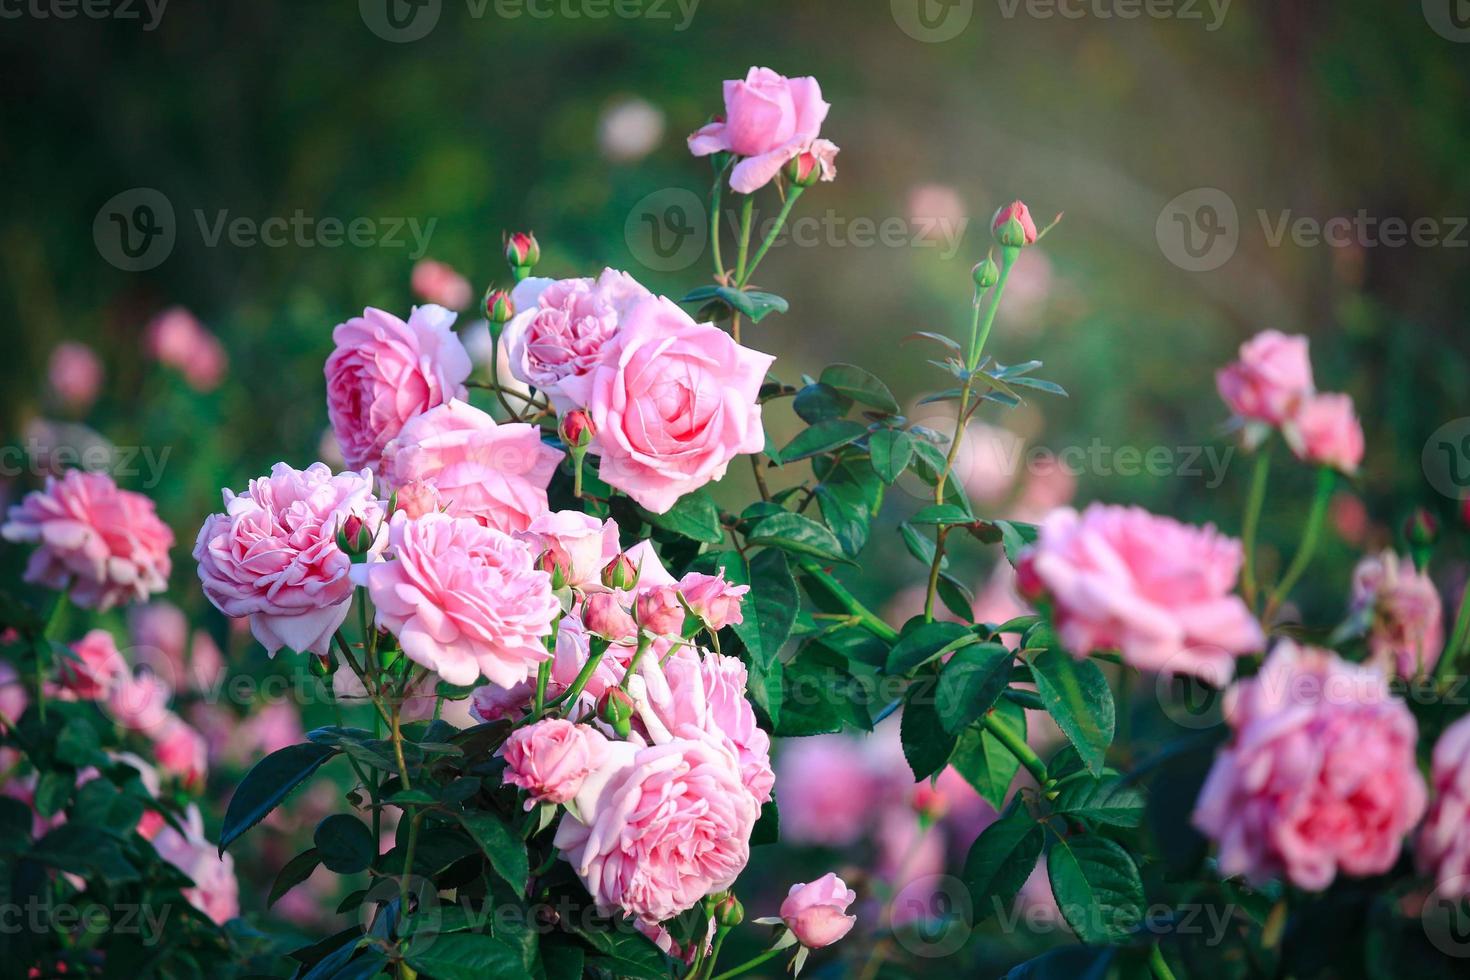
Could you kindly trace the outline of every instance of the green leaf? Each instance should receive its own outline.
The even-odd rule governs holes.
[[[437,935],[431,933],[420,939],[411,939],[403,957],[422,976],[442,980],[484,980],[488,977],[524,976],[526,972],[520,952],[494,937],[469,933]]]
[[[722,557],[727,578],[734,583],[750,585],[750,590],[742,604],[743,621],[732,628],[749,652],[753,662],[762,665],[772,664],[789,637],[800,605],[799,594],[784,551],[763,548],[748,564],[735,552]]]
[[[920,534],[912,525],[905,523],[899,526],[901,537],[907,549],[914,559],[927,568],[933,565],[936,552],[936,542]],[[947,568],[948,561],[947,556],[940,561],[940,568]]]
[[[932,504],[923,508],[909,519],[908,523],[916,525],[961,525],[973,523],[975,519],[973,515],[953,504],[942,504],[936,505]]]
[[[927,331],[917,331],[905,337],[901,343],[906,343],[915,339],[925,339],[935,342],[957,354],[963,350],[958,342],[944,335]]]
[[[488,858],[496,873],[515,889],[518,894],[524,893],[529,875],[529,862],[524,841],[497,816],[487,812],[463,812],[456,816]]]
[[[76,774],[74,770],[67,768],[42,771],[39,777],[33,799],[33,803],[39,815],[48,818],[60,813],[70,800],[76,787]]]
[[[268,755],[253,767],[240,782],[230,800],[222,826],[219,851],[222,855],[225,848],[271,812],[295,788],[338,752],[336,747],[310,742],[286,747]]]
[[[1063,785],[1053,803],[1053,810],[1094,823],[1124,827],[1136,827],[1141,823],[1145,809],[1145,799],[1141,790],[1118,779],[1097,780],[1084,778]]]
[[[1115,720],[1113,699],[1105,677],[1096,664],[1089,660],[1078,661],[1059,647],[1049,646],[1030,660],[1029,664],[1039,694],[1049,713],[1075,748],[1088,769],[1094,776],[1101,775],[1105,752],[1113,740]],[[1034,629],[1028,638],[1036,636]]]
[[[296,856],[279,871],[271,888],[267,903],[268,908],[272,906],[287,892],[310,877],[321,863],[320,854],[316,848],[310,848]]]
[[[743,291],[729,286],[703,286],[691,291],[681,299],[680,303],[703,303],[713,300],[717,300],[746,316],[754,323],[758,323],[772,312],[786,313],[789,308],[788,302],[776,294],[755,290]]]
[[[1044,831],[1024,806],[1018,803],[1012,805],[1004,814],[982,832],[970,848],[963,871],[963,880],[970,891],[976,924],[1007,909],[1035,868],[1044,844]]]
[[[77,717],[68,721],[57,740],[55,750],[57,760],[80,769],[100,762],[100,742],[96,728],[85,718]]]
[[[788,463],[831,451],[850,444],[867,434],[867,426],[860,422],[846,419],[834,419],[814,424],[800,433],[779,451],[777,459],[782,464]]]
[[[866,405],[890,415],[900,415],[900,407],[886,384],[867,370],[850,364],[838,363],[825,368],[819,378],[820,382],[830,386],[858,403]]]
[[[1009,789],[1021,765],[1019,760],[998,740],[979,724],[974,724],[962,733],[949,763],[996,810],[1002,809]],[[998,716],[1017,732],[1024,734],[1026,727],[1025,708],[1003,699],[993,708]]]
[[[934,696],[936,681],[933,677],[925,677],[910,687],[906,694],[904,707],[900,722],[900,732],[902,748],[916,781],[921,781],[937,773],[945,767],[957,743],[957,737],[945,731],[937,715]]]
[[[824,520],[839,541],[846,555],[855,558],[866,545],[873,521],[880,509],[884,495],[884,486],[870,467],[857,460],[847,460],[834,465],[827,458],[820,458],[812,463],[821,481],[815,488],[815,494]]]
[[[869,450],[873,469],[886,484],[892,485],[909,465],[914,453],[914,440],[903,430],[881,429],[872,434],[869,439]]]
[[[119,842],[100,829],[78,823],[66,823],[52,830],[39,840],[26,856],[40,863],[78,874],[97,873],[107,882],[118,883],[139,880],[138,871],[124,856]]]
[[[921,622],[904,630],[899,639],[889,652],[885,671],[892,676],[906,674],[928,661],[968,643],[979,643],[979,637],[974,635],[966,625],[948,622]]]
[[[1018,387],[1025,387],[1064,397],[1068,397],[1066,390],[1061,386],[1053,382],[1035,378],[1025,377],[1009,378],[1009,384]]]
[[[811,425],[845,417],[853,406],[853,401],[829,385],[817,382],[804,386],[793,399],[793,409],[798,416]]]
[[[333,814],[323,819],[316,827],[314,839],[320,862],[332,872],[343,875],[355,874],[366,870],[378,855],[378,843],[371,831],[363,822],[348,814]]]
[[[1008,560],[1012,565],[1016,564],[1022,551],[1036,540],[1040,529],[1035,525],[1018,522],[1002,521],[994,521],[994,525],[1001,530],[1005,552]]]
[[[812,555],[826,560],[851,563],[844,553],[840,544],[830,530],[818,523],[795,513],[785,513],[775,515],[759,522],[751,531],[747,539],[750,544],[758,544],[781,548],[786,551]]]
[[[700,489],[684,495],[665,514],[655,514],[643,508],[638,508],[639,513],[648,523],[703,543],[717,544],[724,538],[724,531],[721,525],[718,508],[705,490]]]
[[[650,940],[638,933],[622,929],[609,929],[594,922],[572,923],[571,928],[589,944],[598,954],[587,958],[586,965],[589,969],[602,969],[615,976],[635,980],[667,980],[673,961],[664,955]]]
[[[794,737],[840,732],[850,724],[867,729],[871,723],[855,714],[863,710],[853,703],[855,678],[843,669],[844,663],[839,656],[809,644],[804,646],[795,658],[781,666],[782,685],[779,722],[774,733],[779,736]]]
[[[948,572],[940,572],[936,591],[939,598],[950,612],[966,622],[973,622],[975,597],[968,587]]]
[[[943,668],[936,691],[935,705],[938,716],[946,731],[956,734],[992,708],[1008,684],[1013,655],[1004,645],[997,643],[967,645],[956,651]]]
[[[1049,850],[1047,858],[1048,876],[1058,905],[1065,919],[1082,942],[1097,944],[1116,942],[1127,938],[1142,924],[1145,898],[1138,869],[1126,851],[1113,841],[1094,835],[1084,835],[1070,838],[1059,838]]]

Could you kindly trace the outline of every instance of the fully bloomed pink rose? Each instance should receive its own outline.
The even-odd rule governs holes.
[[[1375,668],[1349,664],[1330,651],[1280,641],[1255,678],[1237,684],[1226,697],[1226,714],[1235,735],[1216,759],[1197,802],[1192,822],[1219,845],[1219,869],[1224,876],[1244,875],[1255,884],[1282,874],[1301,889],[1326,889],[1338,872],[1363,877],[1389,871],[1399,856],[1402,840],[1425,811],[1426,789],[1415,760],[1417,726],[1408,708],[1390,694],[1385,675]]]
[[[707,125],[688,137],[690,152],[697,157],[728,151],[743,158],[731,172],[731,186],[737,193],[750,194],[772,181],[787,163],[812,149],[831,106],[822,99],[820,86],[813,77],[788,78],[766,68],[751,67],[745,80],[724,81],[724,118]]]
[[[1365,449],[1364,434],[1350,396],[1343,394],[1321,394],[1306,399],[1284,426],[1283,432],[1294,453],[1304,461],[1331,467],[1349,475],[1356,473],[1362,461]]]
[[[225,512],[206,518],[193,551],[205,595],[228,617],[248,617],[253,634],[271,655],[281,648],[327,655],[333,633],[342,625],[351,602],[350,559],[337,545],[337,533],[350,516],[359,518],[369,529],[380,526],[383,510],[373,494],[371,472],[336,474],[319,462],[302,471],[278,462],[267,477],[252,480],[244,495],[223,490]]]
[[[219,340],[203,326],[195,316],[186,309],[176,306],[163,311],[151,320],[145,331],[145,343],[150,355],[161,363],[179,370],[189,385],[202,393],[210,391],[219,385],[227,369],[228,358]]]
[[[1460,719],[1446,729],[1434,747],[1432,762],[1433,803],[1416,837],[1415,848],[1416,863],[1421,873],[1432,878],[1447,897],[1458,898],[1470,889],[1470,715]]]
[[[24,580],[59,591],[70,586],[69,600],[80,606],[105,611],[117,605],[147,599],[149,595],[165,590],[171,569],[169,550],[174,544],[173,532],[158,518],[152,501],[140,494],[119,489],[108,474],[70,469],[60,478],[48,477],[43,491],[34,491],[10,508],[0,533],[8,542],[38,545],[27,563]]]
[[[1210,527],[1196,528],[1134,508],[1093,504],[1080,514],[1071,508],[1057,509],[1044,520],[1035,546],[1024,556],[1020,581],[1039,585],[1053,599],[1057,631],[1064,645],[1079,658],[1099,650],[1118,648],[1128,664],[1146,670],[1197,675],[1221,687],[1234,674],[1234,657],[1262,649],[1266,638],[1244,601],[1232,593],[1242,566],[1241,544]]]
[[[662,922],[694,906],[707,895],[729,888],[749,860],[749,839],[760,811],[754,797],[744,789],[735,754],[708,739],[699,737],[641,748],[629,742],[611,742],[605,763],[585,779],[575,799],[576,818],[569,812],[562,819],[553,842],[590,892],[601,915],[624,913],[649,923]]]
[[[411,519],[430,513],[438,512],[444,509],[444,503],[435,486],[426,480],[413,480],[393,491],[393,499],[397,509],[406,513]]]
[[[602,568],[619,553],[619,530],[614,520],[603,521],[578,511],[546,512],[537,517],[517,536],[526,541],[537,554],[550,553],[552,559],[563,572],[568,586],[585,592],[601,589],[600,577]]]
[[[329,417],[348,468],[380,467],[383,450],[411,418],[449,401],[466,397],[464,383],[473,369],[468,353],[451,328],[456,315],[440,306],[428,305],[412,309],[407,322],[382,310],[367,308],[363,315],[338,325],[333,331],[334,351],[325,363]]]
[[[216,846],[205,838],[202,818],[197,805],[191,803],[186,812],[182,832],[167,826],[157,834],[153,841],[154,846],[160,856],[188,876],[195,886],[183,890],[183,895],[192,905],[219,925],[239,915],[238,884],[235,876],[233,857],[228,854],[220,855]]]
[[[397,636],[408,658],[439,673],[449,684],[470,685],[481,676],[506,689],[528,678],[537,665],[552,656],[542,643],[560,610],[548,574],[535,568],[535,557],[525,543],[469,519],[434,513],[413,520],[399,513],[390,521],[389,560],[353,566],[352,581],[365,586],[376,608],[376,623]]]
[[[625,315],[637,304],[653,295],[626,273],[606,268],[596,279],[582,278],[562,279],[528,278],[517,285],[511,297],[517,315],[506,325],[503,337],[510,370],[516,379],[546,393],[562,413],[578,405],[562,390],[566,379],[583,376],[599,362],[604,346],[617,332]]]
[[[1293,416],[1301,403],[1315,392],[1307,338],[1303,336],[1289,336],[1273,329],[1258,334],[1241,346],[1238,360],[1218,371],[1216,377],[1219,394],[1234,415],[1240,418],[1279,426]]]
[[[815,949],[831,945],[847,935],[856,923],[856,916],[845,914],[847,909],[856,899],[856,894],[834,873],[830,872],[814,882],[793,884],[780,908],[780,916],[802,946]]]
[[[525,530],[532,520],[548,511],[546,488],[563,454],[541,442],[539,427],[523,423],[497,423],[490,415],[457,398],[410,419],[384,450],[383,478],[388,485],[396,488],[422,481],[433,485],[448,514],[473,518],[482,524],[510,533]]]
[[[743,623],[742,600],[751,588],[747,585],[733,585],[726,580],[722,569],[718,574],[712,575],[696,572],[687,573],[679,582],[679,591],[693,612],[710,629],[717,631],[731,625],[737,625]]]
[[[411,288],[415,294],[426,302],[452,310],[462,310],[469,306],[474,298],[473,288],[468,281],[447,263],[425,258],[418,261],[411,271]]]
[[[1352,607],[1355,613],[1368,617],[1369,626],[1368,643],[1372,659],[1388,673],[1410,680],[1432,670],[1439,659],[1444,642],[1442,603],[1437,589],[1427,573],[1417,570],[1411,560],[1401,559],[1390,550],[1378,555],[1364,558],[1354,570],[1352,586]]]
[[[679,497],[723,476],[730,460],[739,454],[758,452],[765,443],[757,394],[774,357],[739,346],[722,329],[696,322],[672,301],[661,297],[643,301],[624,319],[622,330],[604,347],[604,358],[590,373],[563,381],[563,392],[586,408],[596,430],[591,450],[601,457],[600,477],[656,514],[668,511]]]
[[[52,351],[48,364],[48,379],[51,388],[66,406],[80,412],[85,412],[95,402],[102,384],[104,373],[101,361],[89,346],[76,342],[63,342]]]
[[[103,700],[130,672],[129,666],[118,649],[111,633],[102,629],[94,629],[85,634],[82,639],[71,644],[70,651],[73,657],[59,657],[57,679],[62,694],[81,700]]]
[[[607,739],[597,730],[562,719],[545,719],[530,726],[516,729],[506,741],[501,751],[506,763],[504,781],[528,792],[525,810],[532,810],[537,803],[563,804],[573,799],[588,775],[602,763],[607,753]]]

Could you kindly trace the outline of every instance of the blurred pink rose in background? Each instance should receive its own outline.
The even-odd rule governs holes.
[[[636,97],[624,97],[610,103],[602,110],[597,123],[598,146],[604,158],[616,163],[635,163],[657,148],[663,137],[665,126],[664,113],[646,100]]]
[[[777,761],[778,777],[775,790],[782,821],[782,838],[794,844],[810,844],[841,847],[856,843],[863,835],[874,816],[876,805],[881,796],[883,781],[872,769],[859,741],[842,735],[820,735],[785,742]]]
[[[235,877],[233,857],[227,853],[221,856],[215,845],[205,838],[202,816],[197,805],[190,803],[182,822],[183,832],[170,827],[163,828],[154,839],[153,844],[159,855],[192,879],[194,886],[182,892],[188,901],[217,924],[221,924],[239,915],[238,884]]]
[[[411,268],[411,290],[423,301],[457,311],[462,311],[472,303],[475,297],[472,285],[449,264],[424,257]]]
[[[1444,642],[1443,613],[1439,592],[1427,573],[1417,570],[1409,558],[1401,558],[1391,551],[1363,558],[1354,570],[1352,582],[1352,609],[1354,614],[1366,617],[1369,629],[1368,640],[1371,658],[1388,674],[1413,679],[1432,670],[1439,659]]]
[[[60,695],[69,699],[86,700],[103,700],[130,675],[130,667],[118,650],[111,632],[103,629],[93,629],[69,646],[75,659],[59,657],[57,667],[57,681]]]
[[[219,385],[227,369],[228,358],[219,340],[202,325],[194,315],[182,307],[176,306],[165,310],[152,319],[145,329],[145,344],[150,355],[161,363],[179,370],[189,385],[202,393],[211,391]]]
[[[1356,474],[1365,453],[1364,434],[1350,397],[1343,394],[1323,394],[1309,397],[1286,424],[1283,431],[1288,443],[1298,458],[1308,462],[1331,467],[1349,475]]]
[[[1416,862],[1421,874],[1432,877],[1437,887],[1447,890],[1446,897],[1457,898],[1470,891],[1470,715],[1459,719],[1445,730],[1434,747],[1432,763],[1433,804],[1416,838],[1415,852]]]
[[[964,199],[956,189],[946,184],[918,184],[908,191],[906,205],[907,220],[913,226],[914,234],[922,241],[938,244],[954,244],[963,233],[968,221],[967,209]]]
[[[170,714],[154,734],[154,754],[160,771],[176,778],[187,788],[194,789],[201,787],[207,773],[208,757],[208,745],[204,735],[179,717]]]
[[[167,600],[156,600],[146,604],[130,607],[127,616],[130,639],[134,648],[142,648],[167,664],[173,678],[184,677],[185,653],[188,637],[188,623],[182,609]]]
[[[1303,401],[1311,396],[1315,390],[1307,337],[1289,336],[1274,330],[1266,330],[1241,345],[1238,360],[1217,371],[1217,387],[1221,397],[1236,417],[1280,426],[1294,415]]]
[[[48,364],[48,378],[50,387],[64,405],[76,412],[84,413],[95,401],[100,391],[104,376],[104,370],[100,359],[90,347],[78,342],[64,342],[53,349]]]

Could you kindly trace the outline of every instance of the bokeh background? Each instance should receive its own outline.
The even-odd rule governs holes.
[[[1454,521],[1458,502],[1422,461],[1433,432],[1468,415],[1466,310],[1470,308],[1470,26],[1458,27],[1456,1],[1283,0],[1267,3],[979,0],[645,0],[464,0],[112,4],[105,17],[29,0],[0,19],[5,91],[0,107],[0,287],[0,432],[6,451],[0,501],[11,502],[42,478],[56,443],[141,451],[120,484],[149,493],[178,534],[172,599],[246,671],[289,673],[219,621],[198,595],[188,546],[220,494],[284,459],[299,467],[329,453],[321,369],[333,326],[368,305],[406,313],[416,259],[448,262],[480,290],[508,278],[499,248],[503,229],[534,229],[545,254],[538,275],[587,275],[611,264],[676,297],[709,278],[703,201],[711,171],[688,155],[683,138],[719,109],[720,82],[755,64],[817,77],[833,107],[823,133],[841,145],[838,178],[802,198],[803,240],[782,242],[762,267],[758,284],[791,300],[791,311],[746,328],[745,342],[778,355],[776,373],[789,382],[838,359],[874,367],[906,404],[947,385],[925,347],[901,342],[916,329],[961,334],[968,322],[971,265],[986,253],[990,212],[1015,197],[1064,220],[1018,268],[991,345],[1002,362],[1037,358],[1069,394],[985,419],[1074,464],[1076,499],[1135,503],[1237,532],[1247,474],[1213,393],[1213,372],[1249,334],[1270,327],[1311,336],[1319,386],[1352,394],[1366,425],[1369,458],[1361,479],[1339,492],[1320,573],[1302,591],[1326,621],[1337,613],[1354,554],[1389,544],[1415,505]],[[187,308],[219,340],[228,363],[218,384],[195,384],[150,354],[147,325],[171,307]],[[982,431],[964,465],[976,499],[1000,512],[1017,506],[1031,475]],[[876,533],[854,590],[876,602],[899,594],[921,574],[895,535]],[[1279,467],[1264,527],[1263,563],[1275,562],[1306,507],[1311,476]],[[99,398],[83,406],[47,382],[56,347],[69,340],[92,348],[104,369]],[[244,909],[259,916],[274,868],[294,851],[241,865]],[[751,497],[747,471],[737,466],[718,494],[733,505]],[[269,219],[293,223],[283,245],[242,238]],[[22,556],[5,545],[0,586],[17,589]],[[334,244],[327,219],[359,223],[364,241]],[[798,429],[783,406],[767,422],[777,445]],[[1351,220],[1333,241],[1312,236],[1311,221]],[[1169,461],[1151,472],[1127,453],[1163,449]],[[890,525],[920,504],[892,491]],[[912,416],[943,429],[943,408],[916,406]],[[980,585],[987,558],[956,559]],[[821,851],[775,857],[825,868]]]

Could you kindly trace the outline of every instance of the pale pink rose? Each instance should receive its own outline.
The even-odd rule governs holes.
[[[132,645],[161,657],[178,676],[182,674],[189,634],[187,618],[179,607],[165,600],[156,600],[149,603],[132,607],[128,613],[128,628]]]
[[[63,696],[83,700],[102,700],[130,674],[129,666],[118,649],[111,633],[102,629],[93,629],[69,647],[74,657],[58,657],[57,681]]]
[[[1242,566],[1241,544],[1209,527],[1197,528],[1135,508],[1093,504],[1080,514],[1071,508],[1058,509],[1043,521],[1038,540],[1023,560],[1022,582],[1031,575],[1052,598],[1059,639],[1078,658],[1099,650],[1119,649],[1127,663],[1144,670],[1197,675],[1221,687],[1233,674],[1235,657],[1263,649],[1265,637],[1244,601],[1232,593]]]
[[[438,512],[444,509],[444,504],[434,484],[425,480],[412,480],[392,492],[397,509],[402,511],[412,518],[417,518],[426,514]]]
[[[532,810],[537,803],[563,804],[573,799],[590,773],[601,765],[607,754],[608,740],[597,730],[562,719],[545,719],[527,727],[519,728],[510,735],[500,751],[507,765],[503,781],[527,792],[526,810]]]
[[[731,173],[731,186],[737,193],[750,194],[774,179],[785,164],[811,148],[831,107],[822,99],[820,86],[813,77],[787,78],[767,68],[751,67],[745,80],[724,81],[724,118],[709,124],[690,136],[688,142],[692,155],[703,156],[728,151],[743,158]]]
[[[190,386],[201,392],[211,391],[219,385],[227,369],[228,359],[221,343],[188,310],[176,306],[163,311],[152,319],[146,328],[145,341],[149,354],[161,363],[179,369]]]
[[[196,788],[202,785],[207,772],[208,746],[203,734],[178,717],[171,715],[154,734],[154,754],[159,770],[176,778],[187,788]]]
[[[1432,670],[1439,659],[1444,642],[1442,603],[1437,589],[1427,573],[1417,570],[1411,560],[1400,558],[1391,551],[1364,558],[1353,571],[1352,608],[1354,613],[1367,618],[1369,625],[1368,643],[1372,659],[1389,674],[1412,679]]]
[[[411,271],[411,288],[416,295],[427,303],[433,304],[452,310],[462,310],[469,306],[475,297],[471,284],[451,266],[445,263],[425,258],[418,261]]]
[[[106,473],[69,470],[60,478],[48,476],[44,490],[31,492],[9,510],[0,532],[6,541],[37,545],[26,566],[25,581],[60,591],[70,586],[69,600],[79,606],[105,611],[116,605],[146,600],[149,595],[165,590],[171,569],[169,550],[174,544],[173,532],[158,518],[152,501],[140,494],[120,489]]]
[[[546,393],[562,413],[581,405],[563,390],[568,379],[585,376],[601,359],[603,350],[634,306],[653,295],[626,273],[606,268],[597,278],[562,279],[528,278],[516,286],[511,297],[517,314],[505,327],[503,341],[510,371],[516,379]]]
[[[811,883],[799,883],[792,886],[780,907],[780,917],[802,945],[808,948],[821,948],[831,945],[846,936],[857,921],[855,916],[845,914],[847,909],[856,899],[856,894],[834,873],[830,872]]]
[[[509,533],[525,530],[532,520],[548,511],[546,489],[563,454],[541,442],[539,427],[524,423],[498,423],[488,414],[463,401],[453,400],[410,419],[384,450],[383,480],[391,487],[402,487],[419,480],[432,484],[449,514],[473,518],[482,524]]]
[[[1037,456],[1028,463],[1026,480],[1019,498],[1011,509],[1012,519],[1029,523],[1038,522],[1054,509],[1070,504],[1076,496],[1077,486],[1077,474],[1060,462],[1056,456],[1047,453]]]
[[[640,676],[630,684],[637,715],[651,742],[658,744],[678,738],[711,737],[734,753],[738,759],[742,781],[758,804],[770,801],[775,779],[770,760],[770,737],[758,725],[752,706],[746,698],[747,671],[740,659],[704,651],[702,656],[689,647],[681,647],[661,662],[646,656],[640,668]]]
[[[1356,473],[1362,461],[1365,449],[1364,434],[1350,397],[1344,394],[1322,394],[1307,398],[1283,427],[1283,433],[1296,456],[1305,461],[1335,468],[1348,475]]]
[[[733,585],[726,580],[722,569],[715,575],[693,572],[687,573],[679,582],[679,591],[693,612],[709,629],[717,631],[731,625],[737,625],[743,622],[742,602],[751,587],[747,585]]]
[[[681,635],[686,617],[677,586],[658,586],[649,588],[640,588],[635,605],[635,619],[641,629],[656,636],[677,637]]]
[[[880,811],[874,833],[878,843],[878,854],[875,872],[888,886],[894,896],[884,925],[900,925],[943,915],[943,910],[937,906],[944,895],[938,887],[946,865],[946,850],[942,827],[921,825],[914,812],[906,806],[889,806]]]
[[[842,735],[820,735],[784,741],[777,763],[776,795],[780,812],[782,840],[790,843],[842,847],[857,843],[875,817],[875,807],[882,792],[881,780],[876,777],[861,746],[857,741]]]
[[[1010,430],[980,422],[971,422],[965,426],[953,470],[971,499],[988,506],[997,506],[1009,497],[1023,467],[1025,444],[1022,438]],[[940,423],[942,431],[953,432],[955,423],[952,416]]]
[[[51,388],[67,407],[84,413],[95,401],[100,391],[104,375],[103,365],[93,350],[87,345],[77,342],[64,342],[53,349],[48,364],[48,379]]]
[[[182,894],[192,905],[219,925],[239,915],[238,884],[235,877],[233,857],[228,854],[220,855],[216,846],[205,838],[202,817],[196,804],[190,803],[183,824],[183,834],[171,827],[166,827],[158,833],[153,842],[159,856],[175,866],[193,881],[193,887],[184,889]]]
[[[588,631],[606,639],[616,641],[628,639],[637,636],[638,626],[626,609],[618,593],[593,593],[585,599],[581,615]]]
[[[583,591],[596,591],[601,589],[600,577],[603,567],[619,553],[619,530],[614,520],[603,521],[578,511],[546,512],[537,517],[517,536],[526,541],[535,554],[549,553],[552,559],[563,571],[568,586]]]
[[[1399,857],[1402,840],[1425,811],[1426,789],[1415,760],[1417,727],[1408,707],[1391,695],[1385,675],[1376,668],[1349,664],[1330,651],[1280,641],[1256,676],[1233,687],[1226,698],[1226,715],[1235,735],[1217,757],[1196,804],[1193,823],[1219,845],[1218,865],[1222,876],[1244,875],[1255,884],[1280,875],[1307,891],[1326,889],[1338,872],[1361,877],[1387,872]]]
[[[149,671],[125,673],[116,680],[108,691],[104,706],[105,712],[123,728],[154,736],[164,728],[173,716],[167,708],[173,692],[164,681]]]
[[[486,723],[509,719],[515,721],[530,704],[534,695],[535,684],[530,681],[522,681],[508,688],[493,684],[482,685],[474,690],[470,699],[472,713],[479,722]]]
[[[198,693],[209,693],[218,691],[227,674],[227,668],[222,654],[218,646],[209,634],[201,630],[195,631],[191,639],[187,678],[189,688]]]
[[[589,890],[601,915],[621,912],[650,923],[659,923],[695,906],[704,896],[730,888],[749,859],[749,838],[761,810],[752,795],[744,790],[735,754],[706,738],[683,739],[643,748],[628,742],[609,742],[607,762],[587,777],[575,799],[576,818],[569,812],[562,819],[553,842]]]
[[[1458,898],[1470,889],[1470,716],[1465,716],[1449,726],[1440,737],[1433,750],[1432,767],[1433,804],[1416,837],[1415,848],[1416,863],[1421,874],[1432,877],[1447,898]]]
[[[1272,329],[1258,334],[1241,346],[1238,360],[1217,372],[1217,387],[1221,398],[1237,417],[1280,426],[1294,415],[1301,403],[1315,392],[1307,337],[1289,336]]]
[[[389,560],[352,566],[352,581],[365,586],[376,608],[376,623],[398,636],[404,652],[412,661],[434,670],[451,685],[471,685],[481,676],[506,689],[529,677],[539,663],[552,657],[542,642],[561,610],[547,574],[535,568],[535,557],[525,543],[471,520],[437,513],[414,519],[398,513],[390,522]]]
[[[284,463],[276,463],[269,476],[252,480],[243,495],[224,489],[225,512],[206,518],[193,551],[205,595],[228,617],[249,617],[251,632],[272,656],[280,648],[327,655],[333,633],[342,625],[351,602],[350,559],[337,545],[337,533],[350,517],[357,517],[370,529],[379,527],[383,511],[372,491],[371,472],[333,474],[322,462],[299,471]],[[373,550],[381,548],[381,533]]]
[[[244,766],[278,750],[306,740],[299,711],[290,701],[276,701],[252,708],[244,721],[237,726],[225,755],[232,760]]]
[[[339,324],[332,333],[336,348],[325,363],[329,418],[349,468],[380,467],[383,450],[411,418],[441,404],[466,397],[464,382],[472,371],[471,359],[451,329],[456,314],[437,305],[414,307],[407,322],[379,309],[367,308],[362,316]]]
[[[1345,542],[1356,547],[1361,545],[1366,539],[1370,528],[1370,516],[1366,506],[1360,497],[1353,493],[1344,491],[1334,493],[1330,503],[1329,518],[1334,529]]]
[[[604,359],[589,373],[563,381],[562,389],[575,403],[585,406],[596,430],[591,450],[601,457],[599,472],[602,479],[653,512],[664,513],[683,495],[723,476],[730,460],[739,454],[758,452],[765,444],[757,393],[774,358],[737,345],[722,329],[698,323],[672,301],[661,297],[639,303],[624,320],[622,328],[604,347]]]

